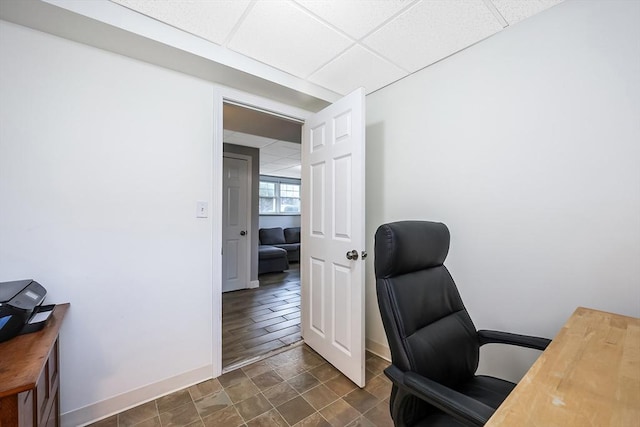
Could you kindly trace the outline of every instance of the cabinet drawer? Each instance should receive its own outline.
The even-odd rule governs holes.
[[[19,425],[21,427],[32,427],[34,424],[34,414],[35,410],[33,401],[34,391],[30,390],[18,394],[18,403]]]
[[[48,368],[49,390],[49,397],[56,393],[54,393],[54,389],[57,388],[58,378],[58,340],[56,340],[51,351],[47,364]]]
[[[43,419],[42,418],[48,402],[49,392],[49,373],[48,364],[45,363],[43,371],[40,376],[36,384],[35,393],[37,413],[37,420]]]
[[[46,427],[54,427],[58,426],[59,413],[58,412],[59,405],[58,398],[59,398],[57,393],[52,395],[50,399],[52,404],[49,407],[48,412],[45,419],[41,421],[41,426]]]

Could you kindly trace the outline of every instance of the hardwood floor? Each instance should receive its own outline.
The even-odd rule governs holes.
[[[281,273],[272,273],[259,275],[260,284],[259,288],[223,293],[222,298],[223,321],[222,332],[223,368],[245,361],[301,340],[300,327],[300,277],[299,264],[292,264],[291,268]]]

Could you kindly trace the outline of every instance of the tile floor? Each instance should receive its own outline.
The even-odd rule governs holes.
[[[306,345],[302,344],[270,357],[212,379],[141,405],[93,424],[92,427],[122,427],[126,426],[147,427],[185,426],[192,427],[233,427],[237,426],[258,427],[290,427],[330,426],[337,427],[378,427],[393,426],[389,413],[389,400],[391,384],[382,371],[389,363],[374,355],[367,353],[366,366],[367,382],[366,387],[360,389]]]

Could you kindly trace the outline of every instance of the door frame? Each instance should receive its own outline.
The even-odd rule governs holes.
[[[277,116],[289,118],[303,123],[313,112],[245,92],[221,86],[216,86],[213,91],[213,116],[212,183],[212,191],[211,198],[213,206],[211,218],[212,233],[211,237],[212,247],[212,326],[213,345],[212,354],[213,377],[216,378],[222,374],[222,233],[223,161],[223,105],[225,101],[271,113]]]
[[[251,278],[252,261],[251,256],[252,252],[251,247],[253,235],[252,224],[252,214],[251,216],[252,208],[252,160],[251,156],[230,152],[223,151],[223,158],[225,157],[234,159],[247,161],[248,172],[247,183],[247,213],[246,211],[247,219],[247,233],[246,235],[248,243],[245,255],[248,261],[246,275],[247,273],[247,289],[258,287],[259,283],[258,281],[252,281]],[[222,209],[224,209],[224,196],[222,199]]]

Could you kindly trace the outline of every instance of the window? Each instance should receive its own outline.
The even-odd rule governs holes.
[[[300,180],[296,179],[265,176],[261,176],[259,187],[259,214],[291,214],[296,215],[300,214]]]

